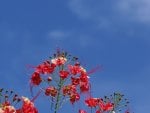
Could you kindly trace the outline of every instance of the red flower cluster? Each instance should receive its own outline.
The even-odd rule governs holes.
[[[64,96],[68,95],[70,99],[70,101],[73,105],[74,102],[79,100],[80,98],[80,96],[78,92],[79,90],[82,94],[84,92],[88,92],[90,88],[89,78],[87,74],[85,69],[81,66],[80,65],[79,63],[75,63],[75,65],[68,65],[69,71],[67,72],[71,74],[70,75],[71,84],[67,85],[63,87],[63,95],[66,95]]]
[[[8,92],[10,91],[3,91],[3,89],[0,89],[0,95],[1,93],[0,100],[5,100],[1,103],[0,104],[0,113],[38,113],[37,109],[35,108],[34,103],[29,100],[29,99],[25,97],[21,97],[21,99],[16,93],[15,95],[13,91]],[[21,102],[23,103],[21,108],[17,109],[18,108],[15,108],[14,104],[20,103]]]
[[[52,74],[55,70],[56,66],[58,66],[58,67],[62,65],[64,65],[67,60],[65,57],[59,55],[59,56],[52,59],[50,60],[52,61],[48,61],[48,60],[44,62],[36,67],[34,72],[31,77],[31,82],[32,84],[37,86],[38,84],[39,86],[42,81],[42,79],[40,75],[43,74]],[[66,77],[70,74],[66,71],[62,70],[59,72],[61,78],[63,79],[68,78]]]
[[[90,86],[89,82],[89,78],[85,69],[81,66],[79,65],[81,64],[77,63],[74,65],[69,65],[68,67],[73,76],[71,78],[72,84],[76,86],[79,86],[80,87],[80,91],[82,92],[86,92],[89,91]]]
[[[78,92],[77,91],[76,86],[71,84],[72,85],[67,85],[63,87],[63,95],[65,96],[69,96],[70,100],[70,101],[72,104],[80,99],[80,96]]]
[[[89,94],[90,88],[89,76],[84,67],[82,67],[78,60],[78,58],[74,57],[72,57],[65,52],[61,51],[58,50],[50,59],[45,61],[41,64],[37,66],[36,67],[32,75],[30,80],[32,85],[35,86],[43,86],[39,89],[43,91],[45,91],[44,92],[46,96],[50,96],[52,100],[52,104],[54,107],[55,113],[56,113],[59,108],[60,105],[61,107],[64,101],[69,99],[71,104],[73,104],[79,100],[80,100],[81,96],[81,94],[85,93],[85,92]],[[96,113],[100,113],[109,112],[107,111],[113,112],[117,109],[116,106],[118,105],[109,98],[110,99],[92,98],[93,97],[86,99],[85,102],[86,105],[91,108],[96,108]],[[80,113],[88,113],[85,111],[80,109],[79,112]],[[43,83],[42,85],[40,84]]]
[[[51,97],[52,101],[51,106],[54,107],[54,113],[57,113],[58,109],[63,105],[64,101],[69,100],[70,100],[71,105],[80,100],[81,94],[85,93],[89,94],[91,85],[89,81],[89,77],[88,74],[92,74],[93,70],[89,73],[87,73],[85,69],[80,63],[76,57],[71,57],[68,53],[61,51],[58,50],[50,59],[45,61],[37,66],[35,66],[34,71],[31,76],[30,79],[31,86],[39,86],[40,90],[37,94],[33,99],[33,100],[38,97],[42,90],[46,96]],[[0,109],[0,113],[38,113],[38,111],[34,105],[33,101],[30,101],[28,98],[24,97],[18,97],[18,95],[14,94],[13,91],[5,91],[4,95],[3,93],[3,89],[0,89]],[[84,104],[90,108],[94,108],[94,112],[97,113],[115,113],[119,111],[120,113],[120,109],[123,105],[124,108],[129,103],[127,100],[122,98],[125,96],[119,93],[115,93],[109,97],[105,96],[102,100],[102,98],[92,98],[90,93],[90,98],[84,99]],[[14,104],[12,103],[20,103],[21,101],[22,105],[20,108],[15,108]],[[78,113],[88,113],[84,110],[80,109]],[[126,110],[125,113],[129,113],[129,110]],[[3,99],[1,99],[2,96]],[[91,112],[92,113],[92,109]]]
[[[35,68],[35,72],[32,74],[31,79],[31,83],[34,85],[38,85],[42,82],[42,78],[41,78],[40,74],[49,74],[53,73],[54,70],[56,66],[57,65],[49,62],[50,61],[45,61],[45,62],[39,65]]]
[[[16,113],[16,109],[12,106],[10,105],[6,105],[8,106],[2,106],[4,107],[0,108],[0,113]]]
[[[97,98],[89,98],[85,100],[85,102],[87,106],[92,108],[93,106],[94,108],[98,107],[98,111],[97,109],[96,113],[102,113],[104,111],[109,111],[113,110],[114,104],[110,102],[104,102],[103,99]]]
[[[23,97],[22,100],[23,100],[23,104],[21,108],[19,109],[17,109],[12,106],[7,104],[6,106],[6,104],[2,104],[2,108],[0,108],[0,113],[38,113],[37,109],[35,108],[33,103],[27,98]]]
[[[33,103],[34,102],[31,102],[28,98],[24,97],[22,97],[22,99],[23,103],[22,108],[17,110],[16,113],[38,113],[38,112]]]
[[[57,53],[52,57],[50,57],[50,59],[45,61],[45,62],[37,66],[36,66],[35,70],[32,75],[30,80],[32,85],[34,86],[38,86],[42,83],[45,83],[49,86],[44,86],[47,88],[43,88],[43,87],[43,84],[41,89],[44,90],[45,95],[53,97],[54,102],[58,103],[55,105],[62,104],[57,101],[59,101],[57,97],[59,97],[60,100],[67,98],[69,98],[70,102],[73,104],[80,99],[81,93],[87,92],[90,90],[90,86],[89,79],[88,75],[86,71],[80,64],[76,57],[69,57],[71,56],[67,54],[69,53],[57,51]],[[60,96],[61,95],[63,96]]]
[[[95,108],[96,109],[95,113],[104,113],[109,112],[114,113],[119,111],[120,113],[120,108],[122,107],[126,107],[129,102],[128,103],[127,99],[124,99],[122,94],[119,93],[115,93],[109,97],[105,96],[104,99],[100,98],[93,98],[91,97],[85,100],[85,104],[89,107],[91,108]],[[79,110],[79,113],[85,113],[87,112],[83,110]]]

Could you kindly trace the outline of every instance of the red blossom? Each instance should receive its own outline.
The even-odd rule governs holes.
[[[72,93],[70,96],[70,101],[73,105],[74,103],[74,102],[78,101],[80,99],[80,95],[77,93]]]
[[[45,62],[36,67],[35,73],[36,72],[43,74],[49,74],[53,73],[54,69],[55,69],[56,65],[52,63],[51,62],[51,65],[49,61],[45,61]]]
[[[71,74],[75,75],[81,72],[81,70],[82,70],[80,65],[76,64],[74,65],[68,65],[68,69],[70,70]]]
[[[80,85],[80,89],[81,93],[88,92],[90,90],[90,86],[89,83],[82,83],[81,81]]]
[[[89,98],[85,100],[85,104],[89,107],[95,107],[99,106],[99,109],[95,112],[97,113],[101,113],[103,111],[111,111],[112,110],[114,105],[112,104],[114,103],[107,102],[103,102],[102,99],[98,98]]]
[[[39,73],[35,72],[32,74],[31,81],[31,83],[34,85],[39,85],[42,81],[42,80]]]
[[[88,92],[90,88],[89,78],[86,72],[81,72],[80,79],[80,85],[79,83],[80,87],[80,91],[83,92]]]
[[[59,72],[60,78],[64,79],[68,77],[69,73],[68,71],[62,70]]]
[[[50,86],[46,88],[45,91],[45,95],[47,96],[51,96],[55,97],[57,94],[57,89],[55,87],[51,86]]]
[[[47,88],[43,88],[46,90],[44,91],[46,96],[50,96],[55,97],[53,100],[55,106],[53,107],[55,108],[62,104],[61,101],[63,102],[64,101],[69,97],[71,103],[73,104],[80,99],[80,94],[86,92],[88,93],[90,89],[90,85],[88,73],[86,72],[85,68],[82,67],[78,61],[78,60],[76,57],[70,58],[72,56],[65,52],[63,52],[57,51],[51,58],[50,56],[50,61],[46,61],[43,63],[37,66],[33,75],[32,76],[31,80],[32,84],[37,85],[38,85],[42,82],[46,82],[48,86]],[[79,113],[87,113],[87,112],[83,110],[79,110]],[[40,77],[40,74],[51,74],[47,76],[42,76]],[[68,59],[69,61],[66,60]],[[57,99],[60,98],[59,100]]]
[[[19,113],[38,113],[38,111],[34,105],[33,102],[31,102],[28,98],[24,97],[22,97],[23,103],[22,108],[16,112]]]
[[[86,72],[82,72],[80,76],[80,81],[82,82],[86,82],[86,84],[89,80],[89,77]]]
[[[96,107],[97,106],[99,102],[99,98],[89,98],[85,100],[85,104],[89,107]]]
[[[67,60],[65,57],[60,56],[60,57],[55,58],[51,60],[52,63],[58,66],[65,64]]]
[[[76,77],[71,77],[71,81],[73,85],[79,85],[80,81],[80,78],[79,77],[75,78]]]
[[[4,106],[2,107],[4,108],[0,109],[0,113],[16,113],[16,109],[12,106],[8,105],[9,106]]]
[[[71,95],[72,93],[76,93],[76,89],[75,85],[66,85],[68,86],[64,86],[63,89],[63,95]]]
[[[113,109],[114,105],[113,103],[109,102],[106,103],[101,100],[100,99],[99,105],[100,109],[104,111],[109,111]]]

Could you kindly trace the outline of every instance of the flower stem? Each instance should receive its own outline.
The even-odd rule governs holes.
[[[58,92],[56,100],[55,106],[54,110],[55,108],[54,113],[57,113],[57,111],[59,108],[59,102],[60,98],[61,94],[60,96],[61,92],[61,89],[63,85],[63,80],[61,78],[58,85]]]

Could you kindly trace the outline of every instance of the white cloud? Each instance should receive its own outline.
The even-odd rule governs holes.
[[[70,7],[73,12],[77,14],[80,18],[86,18],[84,19],[89,18],[91,18],[91,13],[92,13],[90,9],[92,8],[89,8],[85,7],[89,4],[84,5],[84,0],[71,0],[69,4]],[[86,3],[86,2],[85,1],[85,3]]]
[[[150,1],[148,0],[122,0],[117,3],[117,8],[120,12],[121,15],[121,13],[130,18],[137,21],[146,23],[148,22],[149,24],[150,20],[150,12],[149,14],[150,8]]]
[[[108,19],[104,16],[105,14],[104,15],[105,10],[108,10],[104,7],[101,7],[100,4],[101,4],[100,1],[96,0],[97,1],[89,0],[72,0],[69,2],[69,6],[72,12],[76,14],[78,17],[79,18],[85,20],[83,19],[88,20],[90,20],[94,22],[96,24],[101,27],[101,26],[104,27],[108,27],[109,25],[110,24],[111,24]],[[107,11],[106,12],[107,14]]]
[[[99,25],[105,27],[106,25],[106,27],[114,23],[114,21],[134,21],[142,23],[150,23],[150,12],[149,14],[150,8],[150,1],[148,0],[114,0],[113,2],[109,1],[102,1],[94,0],[96,1],[90,0],[72,0],[69,2],[69,6],[72,11],[73,12],[77,15],[78,15],[79,18],[84,19],[90,20],[97,23]]]
[[[70,35],[70,32],[68,32],[60,30],[53,30],[48,33],[48,38],[55,40],[63,40],[67,39]]]
[[[69,30],[64,30],[66,31],[62,30],[54,30],[50,31],[47,35],[47,39],[48,41],[52,41],[53,43],[60,44],[60,45],[64,44],[66,45],[65,41],[66,42],[70,45],[75,46],[73,45],[77,45],[83,48],[90,47],[88,46],[93,46],[94,43],[96,45],[97,43],[96,42],[97,38],[92,37],[90,34],[78,32],[73,31]]]

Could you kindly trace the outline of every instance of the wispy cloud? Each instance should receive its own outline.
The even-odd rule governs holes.
[[[68,44],[69,45],[75,45],[73,46],[77,45],[84,48],[92,45],[96,42],[96,39],[92,38],[91,36],[84,33],[73,31],[67,30],[63,31],[65,30],[53,30],[49,32],[48,31],[47,38],[47,39],[54,42],[55,43],[57,43],[61,45],[61,44],[65,44],[65,46],[67,42]]]
[[[54,40],[67,40],[65,39],[69,38],[70,34],[71,36],[70,32],[61,30],[53,30],[48,33],[48,38]]]
[[[72,0],[69,2],[69,6],[72,11],[73,12],[78,15],[79,18],[83,19],[87,19],[97,23],[97,24],[101,26],[106,27],[112,24],[113,24],[114,21],[118,22],[121,21],[129,21],[133,22],[134,21],[142,23],[150,23],[150,12],[149,14],[150,8],[150,1],[148,0],[114,0],[113,2],[109,1],[101,1],[95,0],[97,1],[89,0]]]
[[[97,1],[87,0],[72,0],[69,2],[69,6],[72,12],[76,14],[79,17],[77,18],[88,20],[90,20],[99,26],[108,27],[109,25],[110,24],[111,24],[107,18],[105,16],[105,12],[107,13],[109,9],[105,8],[107,7],[102,6],[100,1],[96,0]]]
[[[138,21],[144,23],[150,23],[150,12],[149,14],[150,8],[150,1],[148,0],[122,0],[117,2],[116,3],[116,7],[117,5],[116,9],[118,9],[119,13],[122,14],[128,18],[132,19],[136,21]]]

